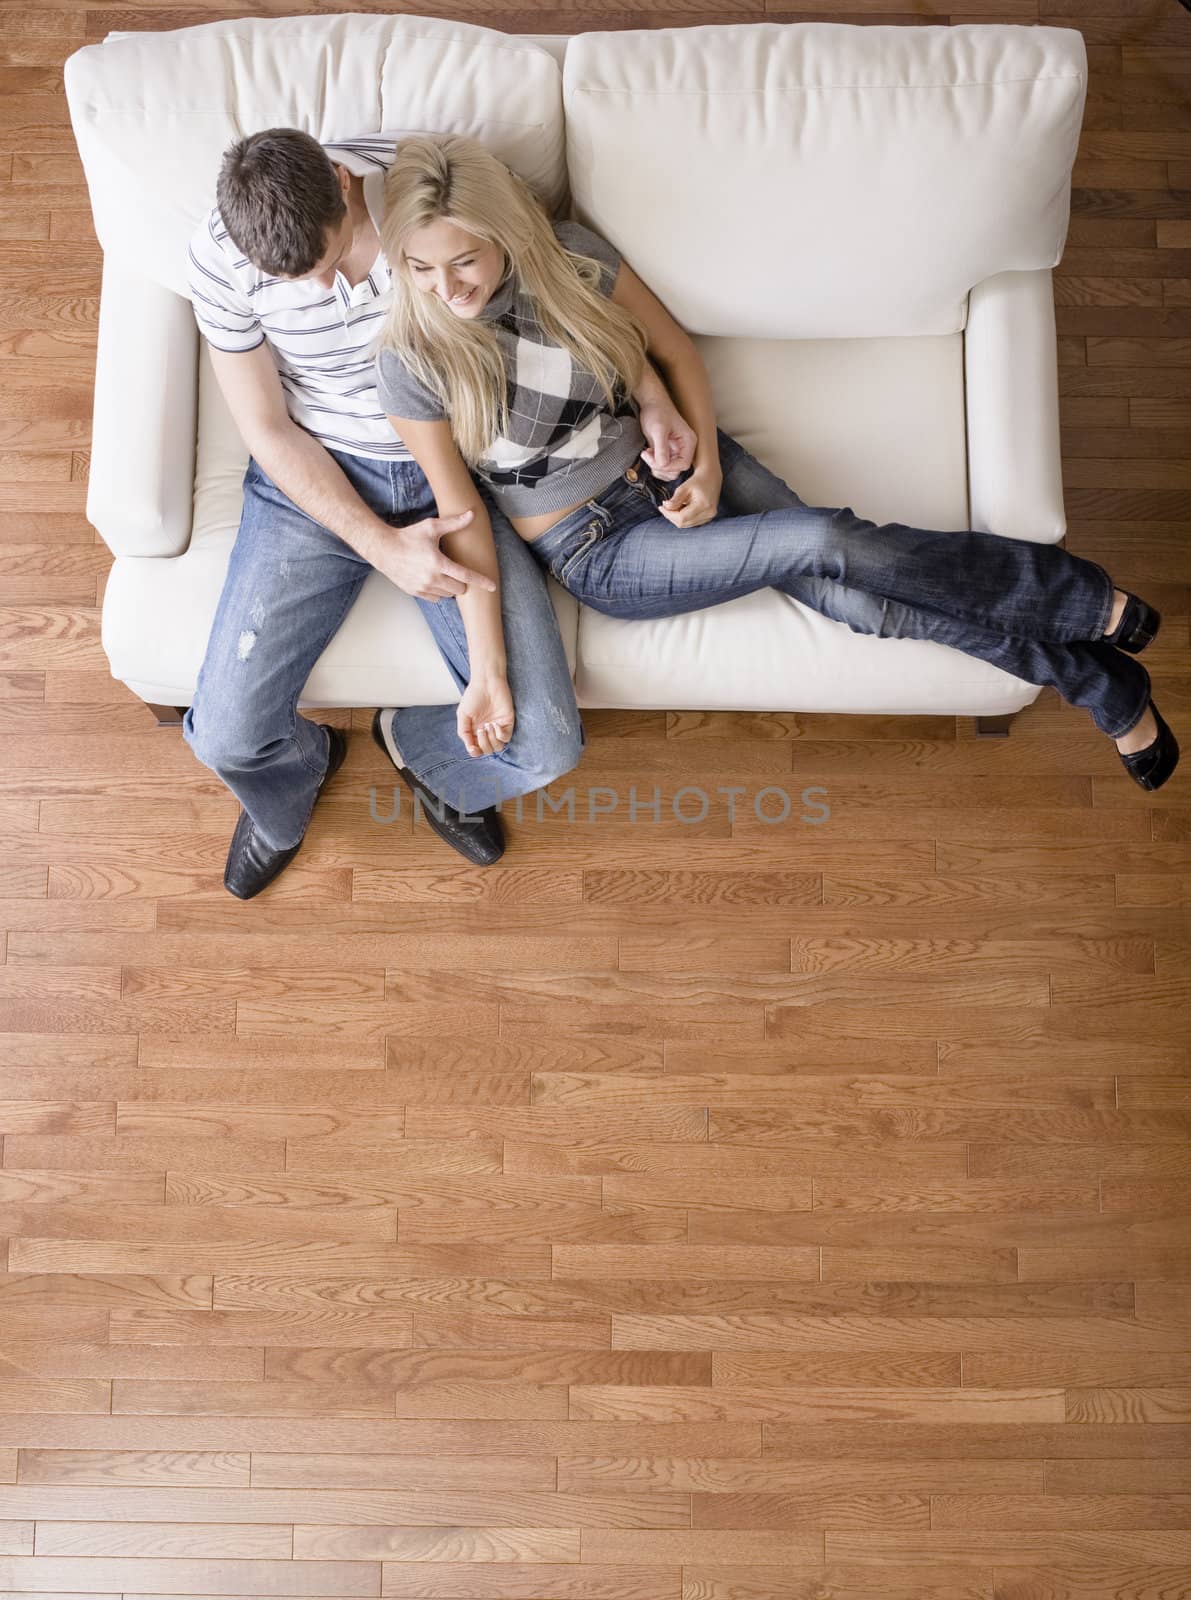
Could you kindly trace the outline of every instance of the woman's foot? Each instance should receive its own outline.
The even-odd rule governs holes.
[[[1138,723],[1125,734],[1114,741],[1126,771],[1141,788],[1152,791],[1162,786],[1173,773],[1178,763],[1180,750],[1174,735],[1150,700]]]
[[[1105,641],[1130,654],[1141,654],[1155,638],[1161,625],[1161,614],[1139,598],[1127,592],[1113,588],[1113,602],[1108,625],[1103,636]]]
[[[1124,756],[1139,753],[1153,743],[1158,735],[1157,721],[1152,706],[1148,704],[1140,720],[1125,734],[1115,740],[1118,751]]]

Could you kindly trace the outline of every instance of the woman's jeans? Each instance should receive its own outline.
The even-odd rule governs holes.
[[[978,657],[1029,683],[1054,686],[1069,703],[1087,708],[1100,730],[1117,738],[1139,721],[1151,693],[1147,672],[1134,658],[1101,641],[1111,612],[1113,584],[1103,568],[1054,546],[976,532],[939,532],[863,520],[850,509],[812,508],[721,429],[717,433],[723,480],[717,518],[695,528],[677,529],[656,509],[682,480],[662,481],[639,459],[608,487],[530,543],[535,556],[583,605],[624,620],[656,618],[707,608],[770,586],[861,634],[933,640]]]
[[[183,719],[184,737],[198,758],[229,786],[270,848],[292,848],[303,836],[328,762],[329,744],[322,727],[297,713],[296,706],[311,670],[352,606],[373,567],[348,544],[298,509],[252,460],[244,480],[243,513],[192,704]],[[477,810],[546,785],[576,765],[584,741],[570,673],[544,578],[525,543],[485,496],[498,556],[509,681],[517,716],[513,736],[501,754],[470,757],[457,734],[455,705],[404,707],[393,716],[393,734],[405,764],[438,796],[458,811]],[[416,463],[381,461],[331,452],[366,505],[396,528],[437,514],[428,483]],[[469,671],[466,635],[456,599],[417,602],[460,692],[466,687]]]

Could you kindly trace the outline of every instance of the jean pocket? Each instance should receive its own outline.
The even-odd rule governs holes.
[[[598,518],[592,518],[576,541],[568,541],[566,547],[559,551],[555,561],[551,566],[552,574],[564,588],[605,531],[605,524]]]

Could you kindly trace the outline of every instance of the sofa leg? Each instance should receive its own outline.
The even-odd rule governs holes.
[[[1014,714],[1007,714],[999,716],[980,716],[975,719],[975,731],[977,737],[1007,737],[1009,733]]]
[[[180,726],[186,711],[189,707],[179,707],[146,703],[150,712],[154,714],[158,727],[165,727]]]

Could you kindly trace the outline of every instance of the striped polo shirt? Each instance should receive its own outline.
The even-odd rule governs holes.
[[[190,245],[190,295],[199,329],[212,346],[228,352],[248,351],[267,341],[279,374],[291,419],[332,450],[375,459],[412,460],[407,447],[394,433],[377,396],[374,365],[376,340],[391,302],[391,276],[383,255],[379,253],[367,277],[353,288],[338,271],[332,290],[312,279],[292,281],[267,275],[252,264],[231,240],[216,207],[196,231]],[[380,133],[322,145],[330,159],[363,178],[363,197],[379,236],[383,214],[383,182],[397,147],[397,136]]]

